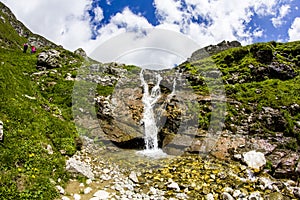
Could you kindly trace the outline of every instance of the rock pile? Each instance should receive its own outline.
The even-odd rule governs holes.
[[[111,199],[122,199],[126,200],[131,199],[173,199],[244,199],[258,200],[265,199],[276,200],[285,198],[292,199],[296,199],[299,194],[300,189],[295,181],[286,179],[277,180],[268,175],[261,167],[264,163],[258,164],[259,170],[255,170],[256,166],[249,166],[235,162],[229,163],[214,159],[209,157],[204,158],[197,155],[176,157],[169,158],[161,162],[161,167],[155,167],[141,161],[135,165],[143,164],[149,167],[139,168],[132,167],[128,168],[120,166],[120,157],[115,157],[116,160],[107,160],[103,156],[109,149],[98,148],[90,146],[77,153],[77,159],[91,166],[92,171],[96,178],[92,180],[88,178],[86,182],[80,182],[76,180],[71,180],[68,186],[63,190],[59,187],[63,200],[74,199],[88,200]],[[253,163],[257,156],[263,161],[264,155],[257,152],[249,152],[243,155],[245,162]],[[155,163],[157,161],[151,160]]]

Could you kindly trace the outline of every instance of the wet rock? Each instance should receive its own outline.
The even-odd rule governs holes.
[[[47,69],[58,68],[62,67],[62,63],[60,55],[60,52],[54,49],[49,49],[51,50],[44,51],[39,54],[38,55],[37,64],[37,68],[40,69],[44,68]]]
[[[266,160],[264,154],[260,152],[253,151],[249,151],[249,152],[243,154],[243,160],[248,166],[249,167],[255,170],[259,170],[258,171],[266,164]]]
[[[94,179],[94,175],[93,173],[90,165],[79,160],[77,160],[73,157],[70,158],[70,159],[66,161],[66,170],[72,173],[79,173],[85,176],[90,179]]]

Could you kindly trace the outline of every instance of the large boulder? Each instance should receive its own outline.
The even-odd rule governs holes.
[[[92,170],[91,165],[88,163],[83,162],[75,156],[72,157],[66,161],[66,170],[72,173],[79,174],[80,174],[88,178],[93,180],[94,178],[94,174]]]
[[[246,163],[248,167],[257,171],[258,171],[263,168],[266,164],[266,160],[264,154],[260,152],[252,151],[250,151],[243,154],[243,159],[245,163]]]
[[[83,57],[87,57],[87,55],[85,51],[81,48],[79,48],[73,52],[77,55],[79,55]]]
[[[267,76],[270,79],[275,79],[286,80],[294,78],[297,74],[293,68],[289,65],[283,63],[273,62],[272,62],[267,65],[268,66],[251,67],[251,73],[254,78],[258,81],[264,80]],[[266,62],[268,61],[263,61]]]
[[[241,45],[241,43],[237,41],[230,41],[232,42],[226,41],[225,40],[215,45],[210,45],[200,49],[192,53],[191,58],[188,58],[188,59],[189,62],[193,62],[204,58],[209,56],[220,52],[228,49],[236,47],[240,47]]]

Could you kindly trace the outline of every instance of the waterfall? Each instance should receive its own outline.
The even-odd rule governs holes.
[[[156,117],[153,109],[155,105],[161,96],[160,85],[162,78],[157,72],[156,77],[156,82],[155,86],[151,89],[151,93],[149,90],[149,87],[147,82],[145,81],[143,72],[145,70],[141,70],[140,74],[140,78],[143,88],[144,93],[143,94],[142,101],[144,105],[144,109],[142,121],[144,126],[144,137],[146,148],[145,150],[137,152],[140,154],[150,157],[157,158],[166,157],[167,153],[166,155],[162,150],[158,148],[158,128],[156,122]]]
[[[157,102],[161,95],[160,87],[159,85],[162,79],[162,78],[158,73],[156,76],[157,81],[155,86],[151,89],[151,93],[149,93],[149,88],[148,84],[145,80],[143,74],[143,70],[141,70],[140,74],[140,78],[143,86],[144,92],[142,99],[144,106],[143,119],[142,119],[144,126],[144,137],[146,146],[146,150],[157,150],[158,148],[158,139],[157,141],[158,129],[156,124],[155,115],[153,109],[154,106],[156,102]]]

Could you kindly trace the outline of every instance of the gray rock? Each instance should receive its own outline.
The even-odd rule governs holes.
[[[52,155],[54,153],[51,145],[48,144],[46,148],[47,151],[49,155]]]
[[[221,196],[223,200],[234,200],[234,199],[229,193],[225,192],[223,192]]]
[[[299,187],[295,187],[294,189],[293,187],[293,193],[296,198],[300,199],[300,188]]]
[[[39,54],[38,55],[37,66],[39,69],[44,68],[49,69],[54,68],[58,68],[62,67],[62,63],[60,55],[60,52],[54,49],[49,49],[51,50],[44,51]]]
[[[84,194],[89,194],[92,190],[92,188],[90,187],[88,187],[84,189]]]
[[[74,196],[73,194],[74,200],[80,200],[81,198],[82,197],[78,194],[74,194]]]
[[[129,179],[133,181],[134,183],[138,183],[139,181],[135,172],[133,171],[132,170],[129,176]]]
[[[3,123],[4,122],[0,121],[0,141],[3,141],[4,134],[3,131]]]
[[[210,45],[200,49],[192,53],[191,59],[190,57],[188,60],[189,62],[196,61],[204,58],[217,53],[225,50],[228,49],[235,47],[237,47],[241,46],[241,43],[237,41],[233,41],[231,42],[227,41],[223,41],[216,45]]]
[[[181,199],[188,199],[188,196],[184,193],[178,193],[177,195],[176,193],[176,198]]]
[[[106,191],[102,190],[98,190],[93,196],[98,198],[98,200],[104,200],[109,198],[110,196],[110,194]]]
[[[260,152],[252,151],[250,151],[243,154],[243,159],[244,161],[248,166],[249,167],[255,170],[260,170],[266,164],[266,160],[264,154]]]
[[[300,177],[300,160],[299,160],[295,170],[295,171]]]
[[[236,197],[241,197],[239,196],[243,193],[239,190],[235,190],[233,193],[233,197],[238,198]]]
[[[76,158],[72,157],[70,159],[66,161],[66,170],[73,173],[79,173],[83,175],[88,178],[93,180],[94,179],[94,175],[92,171],[91,166],[88,164],[75,159]]]
[[[214,197],[212,193],[210,193],[206,195],[206,200],[214,200]]]
[[[76,49],[74,52],[76,55],[79,55],[83,57],[87,57],[87,55],[85,51],[81,48]]]
[[[273,182],[274,181],[272,181],[268,178],[264,177],[260,177],[259,180],[260,186],[262,190],[269,189],[269,190],[273,190],[273,185],[272,187]]]
[[[179,190],[180,192],[180,188],[179,185],[175,182],[171,182],[167,187],[167,188],[172,189],[178,192]]]
[[[250,200],[261,200],[262,199],[260,193],[258,192],[254,192],[250,194],[248,198]]]
[[[298,174],[297,176],[297,172],[295,170],[295,166],[297,166],[297,163],[299,159],[299,155],[297,153],[293,153],[287,152],[286,156],[285,156],[280,159],[280,163],[279,167],[275,170],[274,177],[279,178],[287,178],[298,179],[296,178],[300,175]]]
[[[62,186],[57,185],[56,188],[60,194],[64,194],[65,192],[64,188],[60,187]]]

